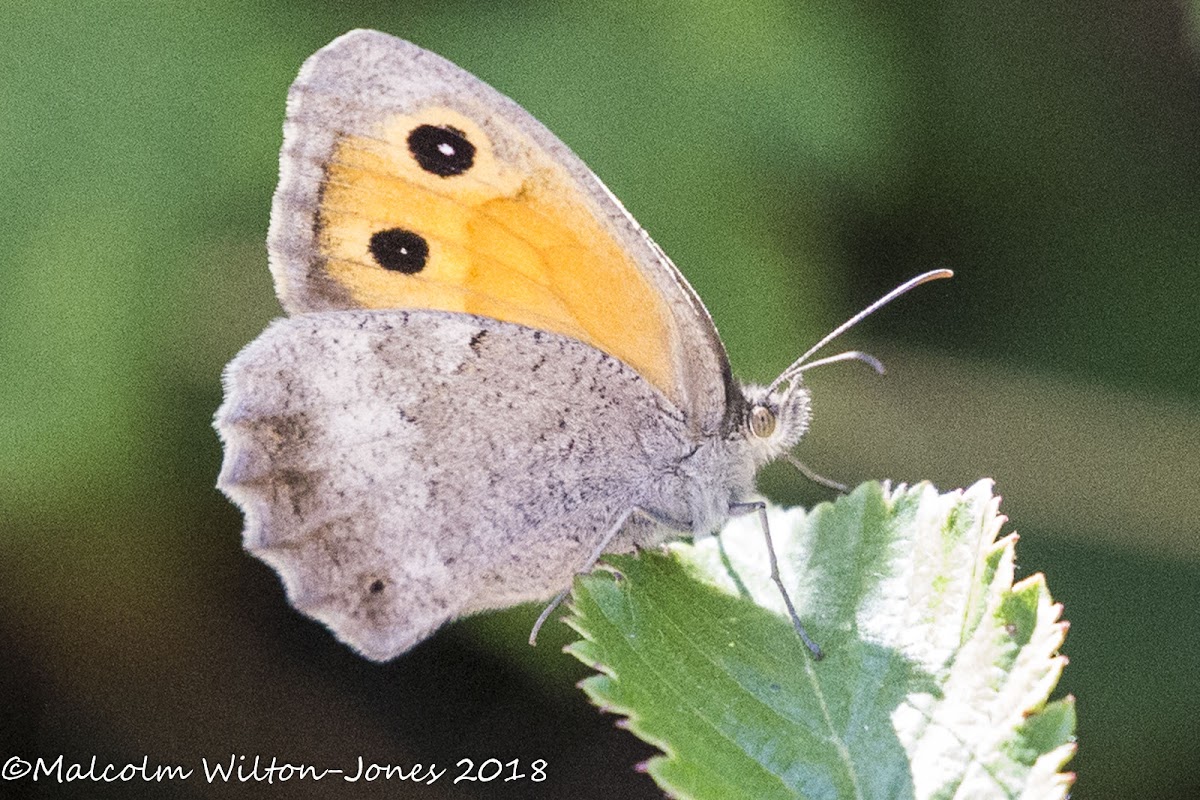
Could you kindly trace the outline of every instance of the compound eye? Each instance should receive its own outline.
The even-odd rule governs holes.
[[[767,438],[775,431],[777,424],[777,419],[774,413],[768,408],[764,406],[754,406],[751,411],[749,418],[749,427],[752,434],[758,438]]]

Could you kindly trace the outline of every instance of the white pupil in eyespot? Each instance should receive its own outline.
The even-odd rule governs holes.
[[[451,144],[444,142],[437,144],[437,148],[441,154],[447,157],[455,156],[454,148]]]

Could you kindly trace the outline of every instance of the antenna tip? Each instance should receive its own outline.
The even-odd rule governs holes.
[[[871,367],[877,374],[883,376],[886,372],[885,365],[878,358],[866,353],[856,354],[859,359]]]

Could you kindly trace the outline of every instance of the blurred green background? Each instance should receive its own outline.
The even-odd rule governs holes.
[[[392,665],[370,665],[288,608],[274,573],[240,551],[241,516],[213,487],[221,452],[211,424],[222,366],[278,313],[263,251],[286,90],[304,57],[350,27],[378,27],[443,54],[515,98],[581,154],[673,257],[710,307],[743,379],[768,380],[817,337],[904,277],[948,265],[959,277],[918,290],[844,339],[889,363],[886,380],[850,366],[810,372],[817,422],[799,453],[814,469],[843,481],[931,479],[946,489],[994,476],[1016,530],[1021,574],[1043,571],[1072,624],[1061,691],[1078,695],[1078,798],[1200,797],[1200,547],[1193,480],[1200,471],[1200,96],[1195,11],[1177,2],[925,3],[918,12],[890,2],[465,2],[9,2],[0,15],[0,755],[185,765],[236,754],[351,768],[357,756],[393,763],[546,758],[551,779],[539,785],[289,783],[208,786],[199,779],[153,787],[155,797],[383,795],[421,797],[658,797],[633,764],[653,754],[572,688],[586,670],[562,653],[566,626],[551,624],[537,650],[523,643],[537,609],[525,608],[455,624]],[[24,782],[0,790],[46,797],[142,796],[144,786]],[[786,468],[769,468],[762,484],[774,499],[808,504],[829,497]]]

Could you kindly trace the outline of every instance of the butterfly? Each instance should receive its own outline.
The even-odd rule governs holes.
[[[604,553],[650,547],[672,537],[711,534],[733,515],[758,513],[767,534],[764,506],[754,495],[755,472],[796,445],[809,425],[810,400],[800,372],[819,363],[868,356],[852,353],[806,362],[832,336],[915,284],[949,272],[928,273],[898,288],[827,337],[766,388],[734,380],[724,346],[704,305],[679,271],[577,156],[517,104],[450,62],[413,44],[376,31],[355,30],[338,38],[306,60],[288,94],[280,172],[268,237],[270,270],[287,317],[275,321],[227,366],[224,376],[225,399],[214,420],[226,452],[217,486],[244,511],[244,547],[279,572],[290,603],[371,660],[390,660],[462,615],[563,595],[577,573],[590,569]],[[816,655],[821,652],[807,637],[788,599],[794,625]]]

